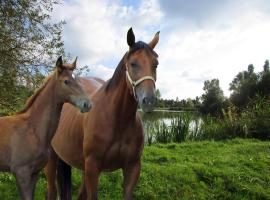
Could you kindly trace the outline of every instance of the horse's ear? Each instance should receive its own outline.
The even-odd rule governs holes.
[[[132,48],[135,43],[135,36],[131,27],[128,31],[127,36],[127,42],[130,48]]]
[[[57,60],[56,63],[57,70],[60,72],[63,70],[64,70],[63,62],[62,57],[61,55]]]
[[[74,61],[71,65],[71,68],[69,69],[74,70],[76,69],[77,58],[79,57],[76,57]]]
[[[150,41],[148,45],[153,49],[154,49],[159,40],[159,35],[160,31],[158,31],[155,35],[151,42]]]

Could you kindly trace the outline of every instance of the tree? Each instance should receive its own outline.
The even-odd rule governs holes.
[[[157,100],[156,107],[161,108],[165,107],[164,106],[164,103],[161,98],[161,94],[159,89],[156,89],[155,93],[156,95]]]
[[[161,94],[159,89],[156,89],[155,94],[156,94],[156,98],[159,100],[161,98]]]
[[[263,68],[264,73],[265,72],[269,72],[269,60],[266,60],[264,65]]]
[[[208,80],[204,82],[204,88],[203,86],[204,93],[201,98],[202,100],[202,102],[200,110],[203,114],[209,114],[217,116],[221,114],[222,109],[222,105],[224,101],[225,98],[224,97],[223,92],[219,85],[219,80],[217,79],[211,79],[213,80]]]
[[[269,62],[270,61],[266,60],[264,65],[263,67],[263,71],[259,73],[258,77],[259,77],[258,87],[258,91],[259,95],[263,96],[264,97],[269,97],[270,93],[270,77]]]
[[[63,55],[64,51],[62,39],[62,27],[65,22],[54,23],[50,22],[51,17],[50,15],[53,9],[53,6],[59,2],[56,0],[10,0],[6,1],[0,1],[0,67],[0,110],[6,109],[11,109],[16,105],[21,104],[20,95],[22,85],[27,87],[26,89],[32,90],[40,85],[40,81],[41,71],[51,71],[51,64],[55,61],[56,55]]]
[[[231,96],[230,98],[233,104],[240,108],[242,108],[246,106],[250,100],[251,99],[256,96],[257,90],[258,80],[258,76],[254,71],[254,67],[251,63],[249,66],[248,64],[248,70],[246,71],[239,72],[230,84],[230,88],[229,88],[232,92]]]

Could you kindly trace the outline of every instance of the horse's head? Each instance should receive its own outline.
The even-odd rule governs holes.
[[[127,34],[127,42],[130,48],[125,58],[126,70],[126,78],[129,90],[138,102],[140,106],[144,112],[149,112],[153,111],[156,101],[155,91],[156,73],[156,69],[158,65],[158,55],[153,50],[159,40],[159,32],[157,32],[151,42],[147,44],[141,41],[135,42],[135,36],[131,27]]]
[[[57,76],[57,92],[60,97],[61,100],[62,98],[62,101],[70,103],[75,106],[79,108],[82,113],[87,112],[91,109],[91,103],[84,90],[78,81],[78,79],[74,77],[73,71],[76,67],[76,65],[77,57],[75,60],[72,64],[64,64],[62,60],[62,57],[60,56],[57,61],[56,64],[57,72],[56,70]]]

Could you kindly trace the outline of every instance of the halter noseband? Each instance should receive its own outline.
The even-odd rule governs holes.
[[[135,89],[137,85],[138,85],[142,82],[146,80],[152,80],[154,83],[155,86],[155,82],[156,82],[154,78],[151,76],[144,76],[141,78],[135,81],[132,80],[129,74],[127,64],[126,62],[126,74],[127,78],[131,85],[133,90],[133,95],[136,101],[137,101],[137,97]]]

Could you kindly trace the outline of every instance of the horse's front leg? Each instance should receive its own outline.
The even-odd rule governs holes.
[[[47,181],[46,199],[47,200],[56,200],[57,196],[56,178],[57,162],[57,156],[55,152],[53,151],[51,151],[50,157],[48,162],[44,169],[45,174]]]
[[[137,161],[137,162],[130,164],[129,164],[123,168],[124,184],[124,200],[131,200],[133,199],[132,194],[135,187],[138,181],[140,174],[141,165],[140,161]]]
[[[84,179],[85,181],[85,177],[83,172],[82,181],[82,183],[79,189],[77,200],[87,200],[87,194]]]
[[[34,194],[36,183],[38,179],[38,172],[34,172],[34,173],[30,170],[28,166],[24,166],[26,167],[18,167],[15,171],[14,169],[14,173],[16,180],[20,193],[22,199],[25,200],[33,200],[34,198]]]
[[[89,156],[85,158],[85,164],[84,181],[87,194],[87,200],[97,200],[98,198],[98,184],[100,172],[99,168],[99,164],[97,160],[92,156]]]

